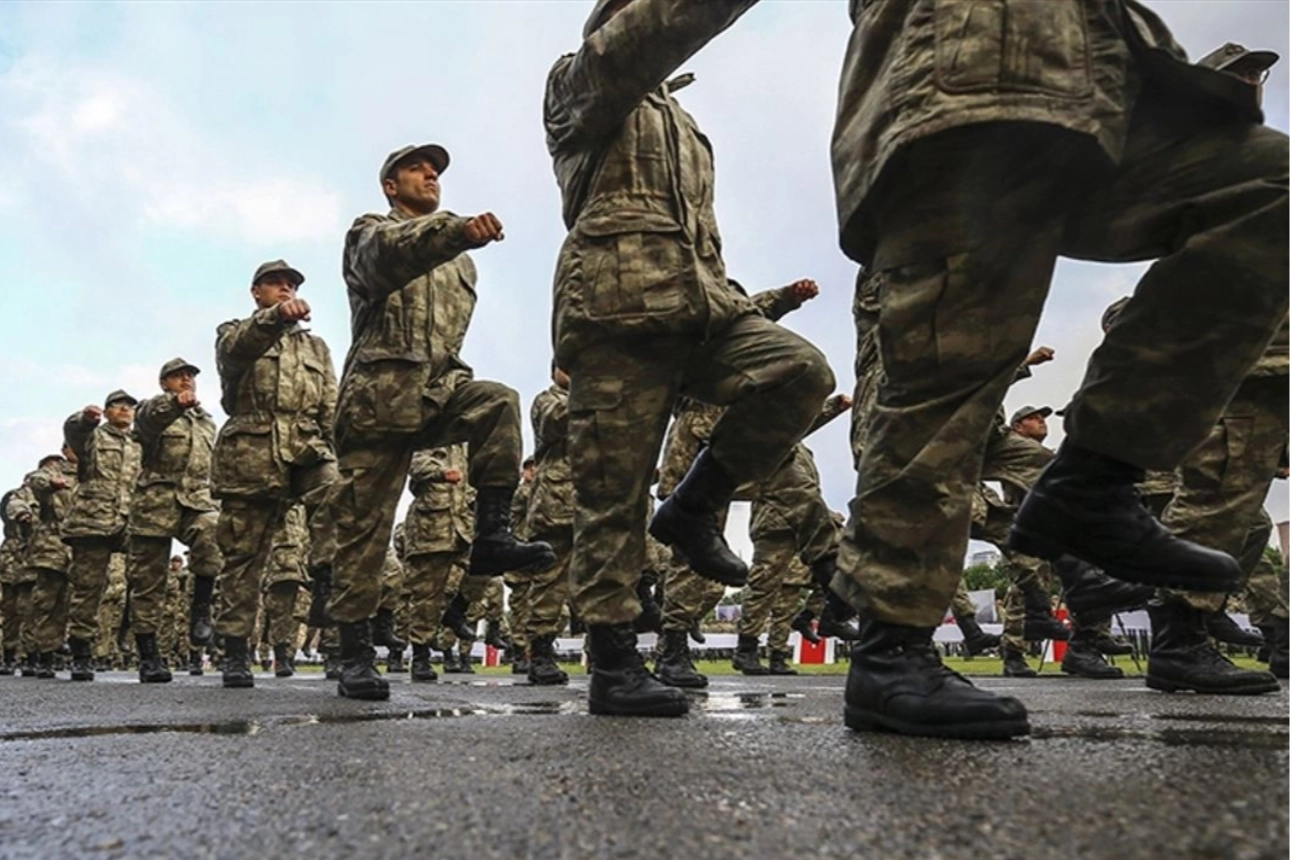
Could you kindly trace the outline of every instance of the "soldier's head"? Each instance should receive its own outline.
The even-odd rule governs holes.
[[[130,427],[133,421],[137,400],[122,390],[117,390],[108,395],[105,401],[103,413],[105,418],[109,424],[118,429],[126,429]]]
[[[46,455],[39,460],[38,467],[40,469],[44,469],[45,467],[50,465],[59,466],[66,460],[62,455]]]
[[[251,288],[251,293],[259,309],[270,308],[296,297],[296,293],[305,280],[305,276],[282,260],[276,260],[261,264],[254,273]]]
[[[1230,42],[1201,58],[1197,64],[1229,74],[1256,88],[1256,95],[1261,105],[1263,87],[1271,68],[1279,59],[1279,55],[1272,51],[1262,50],[1252,51],[1239,44]]]
[[[524,459],[522,466],[522,479],[525,483],[529,483],[534,479],[535,473],[535,459],[531,456]]]
[[[1048,432],[1046,418],[1054,413],[1050,407],[1040,407],[1026,406],[1013,414],[1010,424],[1012,428],[1017,434],[1041,443],[1046,439]]]
[[[584,26],[583,39],[587,38],[615,15],[629,4],[633,0],[596,0],[591,13]]]
[[[380,176],[382,189],[391,207],[413,217],[431,214],[438,209],[440,201],[440,189],[439,178],[447,169],[450,159],[447,150],[437,144],[408,145],[391,153],[383,163]]]
[[[163,365],[159,374],[159,380],[162,390],[169,393],[176,394],[187,391],[194,392],[196,385],[195,378],[200,369],[181,358],[174,358]]]
[[[184,561],[183,557],[179,555],[175,555],[170,559],[169,566],[171,571],[177,571],[183,568]]]

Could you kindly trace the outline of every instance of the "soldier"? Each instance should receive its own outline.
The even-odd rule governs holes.
[[[562,627],[561,614],[569,599],[570,583],[568,565],[573,543],[573,511],[575,503],[568,457],[568,374],[552,363],[552,385],[535,398],[530,411],[535,440],[535,475],[527,511],[526,536],[551,545],[557,562],[546,571],[531,576],[527,592],[528,606],[527,626],[524,635],[528,643],[529,681],[537,685],[567,684],[568,675],[556,665],[554,642]]]
[[[1250,620],[1263,634],[1264,649],[1270,672],[1279,679],[1286,679],[1290,670],[1290,607],[1287,602],[1284,567],[1280,572],[1268,557],[1266,551],[1273,524],[1265,509],[1257,525],[1250,530],[1246,546],[1259,548],[1260,558],[1249,578],[1244,596]],[[1283,465],[1278,471],[1277,478],[1285,480],[1288,469]],[[1243,551],[1242,558],[1249,557]]]
[[[530,608],[529,591],[532,575],[527,572],[512,572],[504,574],[504,583],[509,590],[509,600],[510,653],[512,661],[512,673],[527,676],[529,668],[528,657],[528,642],[526,630]],[[528,507],[531,496],[536,464],[534,457],[526,457],[522,464],[521,480],[512,501],[512,527],[517,536],[524,540],[531,539],[526,529]]]
[[[184,604],[186,594],[185,587],[187,576],[183,556],[170,557],[167,564],[167,573],[164,579],[165,589],[157,615],[156,630],[159,651],[169,666],[172,662],[177,666],[183,662],[188,649],[183,647],[188,638],[188,613]],[[133,611],[133,599],[130,605]]]
[[[792,557],[788,561],[777,591],[772,595],[768,617],[768,639],[767,643],[768,657],[765,674],[774,675],[795,675],[799,673],[788,664],[792,654],[789,641],[803,593],[811,588],[812,581],[809,567],[798,557]]]
[[[765,479],[807,430],[834,382],[826,360],[810,343],[757,314],[751,302],[727,280],[713,205],[713,165],[709,144],[672,94],[693,77],[665,81],[668,75],[743,12],[751,2],[692,3],[681,0],[597,0],[585,25],[580,51],[557,60],[547,79],[543,120],[561,194],[567,237],[560,253],[555,278],[555,362],[570,373],[570,457],[577,502],[572,563],[575,611],[586,624],[593,664],[588,700],[593,713],[674,716],[687,712],[684,694],[659,682],[646,670],[636,647],[635,621],[641,610],[635,590],[645,564],[644,518],[650,481],[674,403],[680,395],[729,408],[685,477],[654,515],[649,531],[683,553],[696,573],[725,585],[743,585],[748,568],[725,544],[719,517],[741,483]]]
[[[217,533],[223,564],[219,580],[219,611],[215,629],[223,642],[222,682],[225,687],[253,687],[248,648],[261,595],[262,581],[276,534],[292,502],[305,505],[310,542],[310,574],[320,592],[326,593],[332,549],[323,502],[336,473],[332,426],[336,408],[336,383],[330,352],[323,339],[299,325],[310,320],[310,305],[297,294],[305,276],[281,259],[260,264],[253,275],[250,291],[258,309],[252,316],[218,326],[216,355],[222,390],[221,404],[228,417],[215,442],[211,470],[213,495],[222,501]]]
[[[403,525],[404,582],[409,594],[408,638],[412,645],[411,679],[415,682],[433,682],[438,678],[431,664],[431,644],[436,641],[439,625],[448,601],[449,585],[454,572],[466,569],[474,526],[472,512],[474,492],[467,480],[467,456],[464,445],[454,445],[415,452],[410,465],[409,487],[414,499]]]
[[[282,524],[274,536],[267,569],[264,576],[264,611],[268,618],[267,636],[272,648],[275,676],[281,678],[294,676],[294,662],[299,628],[298,607],[302,590],[308,586],[308,545],[309,537],[306,512],[302,504],[294,504],[289,508]]]
[[[92,645],[98,632],[98,608],[107,584],[110,555],[126,550],[127,518],[141,466],[141,449],[131,430],[137,400],[119,389],[108,395],[102,410],[92,405],[69,417],[64,424],[65,443],[76,455],[79,484],[60,528],[63,540],[72,546],[72,557],[67,569],[66,635],[72,655],[71,680],[94,680]],[[171,677],[158,650],[155,634],[137,632],[135,637],[140,657],[139,678],[146,682],[166,682]],[[42,650],[51,651],[62,645],[63,630],[50,626],[46,615]],[[61,489],[71,485],[67,476],[50,480],[51,489]]]
[[[448,152],[438,145],[407,146],[388,155],[379,172],[380,184],[391,207],[387,215],[368,214],[357,219],[346,236],[343,269],[352,311],[353,343],[346,360],[337,425],[341,475],[332,499],[336,528],[336,589],[327,610],[340,624],[343,671],[338,688],[341,695],[371,699],[388,698],[388,685],[374,667],[370,622],[379,601],[378,571],[390,540],[396,506],[415,450],[468,441],[469,479],[479,494],[469,572],[482,577],[554,563],[549,547],[516,541],[510,527],[510,508],[519,473],[522,448],[518,394],[500,383],[478,381],[459,355],[475,304],[476,267],[466,252],[503,239],[502,223],[491,213],[465,218],[439,210],[439,178],[449,165]]]
[[[943,667],[930,640],[958,581],[985,436],[1016,368],[1029,347],[1058,254],[1107,261],[1157,260],[1097,352],[1066,416],[1066,441],[1024,502],[1011,535],[1015,549],[1045,559],[1069,553],[1130,582],[1223,591],[1239,579],[1240,567],[1230,556],[1177,539],[1142,509],[1132,486],[1146,468],[1171,469],[1210,432],[1227,400],[1258,359],[1286,313],[1286,137],[1263,127],[1253,92],[1224,74],[1190,66],[1161,20],[1140,4],[1115,0],[1007,4],[1007,14],[980,15],[977,5],[879,1],[852,5],[854,29],[843,70],[832,152],[843,252],[885,275],[878,331],[885,366],[865,444],[840,575],[835,583],[865,619],[848,678],[846,721],[853,728],[960,737],[1008,737],[1030,730],[1025,708],[1016,699],[977,689]]]
[[[405,588],[404,567],[392,544],[387,550],[382,568],[377,612],[371,623],[373,645],[385,647],[387,651],[387,672],[398,673],[406,671],[403,655],[408,643],[398,637],[396,613],[403,598]]]
[[[129,523],[130,538],[127,573],[131,595],[131,626],[136,637],[157,633],[165,615],[164,603],[172,571],[167,562],[173,538],[190,549],[189,574],[194,577],[188,614],[190,651],[211,645],[211,601],[222,563],[216,536],[219,516],[210,488],[211,459],[216,433],[216,425],[197,397],[195,377],[201,369],[181,358],[173,358],[160,367],[159,380],[163,393],[140,404],[135,421],[135,434],[141,446],[143,466],[131,504]]]
[[[125,669],[128,651],[121,648],[121,632],[126,613],[126,594],[127,590],[126,573],[127,560],[125,553],[113,553],[108,566],[107,584],[99,607],[98,630],[94,648],[94,655],[97,668],[102,671],[109,671],[116,668]]]
[[[8,491],[0,499],[0,518],[3,522],[3,541],[0,545],[0,624],[3,628],[3,658],[0,662],[0,675],[13,675],[19,668],[19,654],[25,675],[34,673],[34,667],[30,667],[31,651],[31,593],[35,580],[35,572],[27,563],[28,550],[40,508],[26,482],[19,487]]]

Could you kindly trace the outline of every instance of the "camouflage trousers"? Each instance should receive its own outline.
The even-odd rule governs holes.
[[[106,538],[81,538],[72,543],[72,555],[66,575],[66,637],[93,642],[98,633],[98,614],[99,606],[108,583],[108,571],[112,555],[122,549],[121,538],[117,536]],[[43,640],[50,643],[55,637],[54,629],[41,623]],[[61,646],[63,633],[58,633],[59,645],[41,650],[52,650]]]
[[[797,537],[789,531],[757,535],[753,542],[753,557],[737,629],[740,636],[759,636],[766,630],[781,595],[791,562],[797,555]]]
[[[817,616],[823,607],[823,594],[812,588],[809,568],[795,556],[786,567],[786,572],[774,599],[769,619],[768,647],[772,652],[791,653],[789,643],[792,622],[802,608]],[[803,608],[801,598],[809,591],[811,595]]]
[[[664,580],[662,611],[662,630],[687,630],[692,626],[702,622],[711,611],[719,604],[725,593],[725,585],[699,577],[686,565],[674,557]]]
[[[460,593],[468,603],[466,614],[467,622],[477,630],[478,621],[491,613],[490,603],[498,603],[497,615],[500,616],[501,595],[491,596],[490,591],[500,592],[500,577],[483,577],[466,575],[466,564],[451,570],[446,590],[450,599]],[[440,626],[436,635],[441,650],[447,651],[458,645],[463,654],[470,651],[473,642],[459,639],[450,628]]]
[[[1202,443],[1182,464],[1174,497],[1164,512],[1163,523],[1182,538],[1227,552],[1240,560],[1246,577],[1253,573],[1263,555],[1263,545],[1250,545],[1251,524],[1258,523],[1290,430],[1290,397],[1285,376],[1248,377],[1240,386],[1220,419]],[[1217,611],[1223,607],[1225,594],[1162,590],[1162,599],[1182,601],[1200,610]]]
[[[126,611],[125,588],[113,588],[110,584],[100,604],[98,618],[98,633],[94,644],[93,653],[96,659],[112,661],[115,665],[123,658],[118,645],[118,638]]]
[[[223,498],[217,529],[218,546],[223,559],[223,566],[218,579],[218,608],[215,625],[216,635],[250,639],[255,631],[255,620],[275,534],[283,525],[289,505],[289,500],[267,497]],[[310,541],[310,570],[330,564],[335,551],[334,536],[328,510],[323,503],[327,499],[329,487],[336,479],[335,463],[326,462],[307,468],[293,468],[291,476],[291,496],[305,505]],[[375,575],[379,576],[384,556],[376,561]]]
[[[749,313],[702,341],[699,334],[644,336],[600,341],[580,351],[569,370],[569,455],[577,499],[571,567],[574,611],[589,625],[631,622],[641,613],[635,587],[647,564],[645,533],[649,488],[673,406],[681,394],[728,409],[713,430],[708,453],[736,482],[760,481],[769,476],[811,425],[834,384],[833,375],[823,355],[806,340],[760,316]]]
[[[531,602],[529,596],[531,581],[531,574],[509,573],[504,576],[504,583],[509,589],[509,626],[511,639],[516,654],[526,654],[529,642],[527,632],[528,620],[531,609]],[[568,574],[566,566],[566,579]]]
[[[32,617],[32,600],[33,582],[11,582],[0,585],[0,621],[3,625],[3,650],[26,654],[34,650],[34,625]]]
[[[208,577],[218,577],[223,563],[217,539],[219,513],[182,509],[180,526],[175,535],[162,537],[132,535],[130,540],[127,573],[131,591],[131,626],[135,633],[158,633],[163,618],[165,597],[170,579],[169,561],[172,537],[190,549],[189,575]]]
[[[408,641],[414,645],[425,645],[435,641],[450,594],[449,587],[454,580],[460,582],[468,562],[468,550],[421,554],[408,557],[404,562],[404,586],[408,593]]]
[[[281,581],[270,586],[264,593],[263,606],[265,632],[263,637],[271,646],[286,645],[294,652],[303,618],[298,605],[301,592],[301,584],[293,581]]]
[[[336,539],[333,594],[327,609],[331,617],[342,622],[354,622],[376,615],[380,598],[379,578],[413,453],[419,449],[468,443],[470,483],[477,488],[514,488],[518,483],[522,450],[519,398],[514,390],[497,382],[471,381],[458,386],[436,414],[428,417],[421,432],[392,434],[373,439],[344,433],[337,439],[340,477],[329,499]]]
[[[468,577],[473,580],[482,579],[484,583],[482,591],[478,596],[472,599],[466,616],[469,623],[476,624],[480,621],[492,624],[501,624],[504,620],[504,591],[501,576],[493,577]]]
[[[178,577],[166,575],[164,598],[154,631],[157,636],[159,652],[168,659],[179,659],[185,656],[188,649],[188,621],[190,613],[183,584]],[[132,587],[130,608],[131,614],[131,629],[137,636],[141,631],[135,625],[135,596]]]
[[[966,588],[964,581],[960,578],[956,591],[951,601],[950,609],[954,617],[976,617],[977,608]]]
[[[526,644],[541,636],[556,636],[564,629],[563,615],[570,596],[571,586],[569,567],[573,536],[571,527],[536,532],[531,539],[549,542],[556,555],[557,563],[547,570],[532,575],[527,592],[528,606],[527,628],[525,632]]]
[[[31,595],[31,607],[32,643],[34,651],[55,651],[61,648],[65,641],[70,589],[66,572],[38,567]]]
[[[1286,136],[1269,128],[1205,115],[1202,107],[1153,95],[1137,104],[1120,165],[1105,170],[1082,136],[1039,124],[985,123],[927,137],[906,147],[906,177],[875,203],[880,232],[871,266],[884,278],[875,337],[883,372],[863,437],[857,486],[834,588],[868,616],[903,625],[934,626],[940,622],[959,580],[988,433],[1014,375],[1031,347],[1057,256],[1125,262],[1159,258],[1139,282],[1134,297],[1090,360],[1084,382],[1066,413],[1067,442],[1142,468],[1172,469],[1209,434],[1232,394],[1261,356],[1287,313]]]

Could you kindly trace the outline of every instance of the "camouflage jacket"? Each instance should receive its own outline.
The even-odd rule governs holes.
[[[418,451],[413,456],[409,472],[409,487],[414,497],[404,522],[404,556],[409,557],[431,553],[462,551],[468,548],[473,537],[474,521],[473,511],[474,491],[468,481],[468,462],[464,444]],[[446,481],[445,473],[452,470],[460,471],[463,480],[455,484]]]
[[[527,534],[537,536],[552,530],[571,529],[573,524],[574,492],[567,447],[568,433],[568,392],[554,384],[534,398],[530,415],[535,437],[535,474],[527,510]]]
[[[273,536],[269,559],[265,569],[264,584],[266,588],[280,582],[294,582],[303,584],[309,582],[308,571],[309,536],[305,509],[302,504],[296,503],[289,508],[282,524]]]
[[[576,53],[559,58],[548,75],[544,104],[545,137],[563,199],[563,218],[569,233],[559,254],[555,279],[554,335],[557,361],[568,368],[584,346],[607,338],[641,334],[704,334],[749,311],[747,300],[727,283],[713,204],[713,158],[709,142],[672,95],[691,78],[665,82],[666,77],[749,8],[756,0],[634,0],[588,37]]]
[[[26,563],[31,534],[35,529],[39,506],[30,487],[25,482],[19,487],[6,492],[0,500],[0,512],[4,525],[4,537],[0,547],[0,585],[32,582],[36,576]],[[29,522],[20,522],[18,517],[30,514],[33,519]]]
[[[1160,18],[1133,0],[997,0],[987,3],[934,0],[850,0],[853,31],[846,51],[832,143],[834,179],[843,251],[866,266],[874,262],[876,231],[871,192],[900,175],[899,157],[913,141],[941,132],[983,122],[1022,121],[1061,127],[1089,137],[1113,163],[1122,157],[1132,106],[1144,78],[1261,121],[1253,88],[1222,72],[1190,65]],[[902,260],[880,260],[879,269],[901,264]]]
[[[78,490],[77,465],[64,461],[60,463],[51,463],[29,474],[24,482],[30,489],[37,513],[27,550],[27,567],[61,571],[66,571],[71,559],[71,548],[62,540],[61,527],[76,498]],[[68,485],[64,488],[54,487],[54,480],[60,478]]]
[[[476,270],[464,237],[466,219],[446,211],[415,218],[393,209],[388,215],[367,214],[358,218],[346,235],[343,268],[351,310],[352,344],[346,359],[341,388],[338,427],[341,433],[363,436],[416,432],[424,425],[444,403],[459,384],[472,378],[473,372],[459,356],[476,302]]]
[[[61,533],[64,540],[91,537],[112,537],[124,534],[133,491],[141,469],[141,448],[131,432],[118,429],[107,423],[99,425],[85,422],[78,411],[68,418],[64,425],[64,437],[67,444],[77,454],[79,483],[66,516],[61,523]]]
[[[210,414],[200,407],[185,409],[179,406],[175,395],[167,393],[156,396],[139,404],[135,419],[135,435],[142,447],[142,468],[132,501],[129,520],[130,533],[153,537],[174,536],[180,527],[182,509],[211,512],[219,510],[210,492],[211,457],[217,428]]]
[[[214,497],[283,497],[290,492],[290,466],[306,467],[334,460],[333,435],[337,390],[330,352],[324,340],[295,323],[281,321],[275,307],[259,310],[247,319],[223,323],[217,330],[216,355],[222,390],[221,404],[228,417],[215,442],[211,466],[212,489]]]

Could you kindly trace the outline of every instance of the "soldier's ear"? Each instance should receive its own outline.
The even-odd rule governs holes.
[[[382,189],[388,201],[389,200],[393,200],[397,194],[397,185],[395,179],[392,177],[387,177],[382,182]]]

